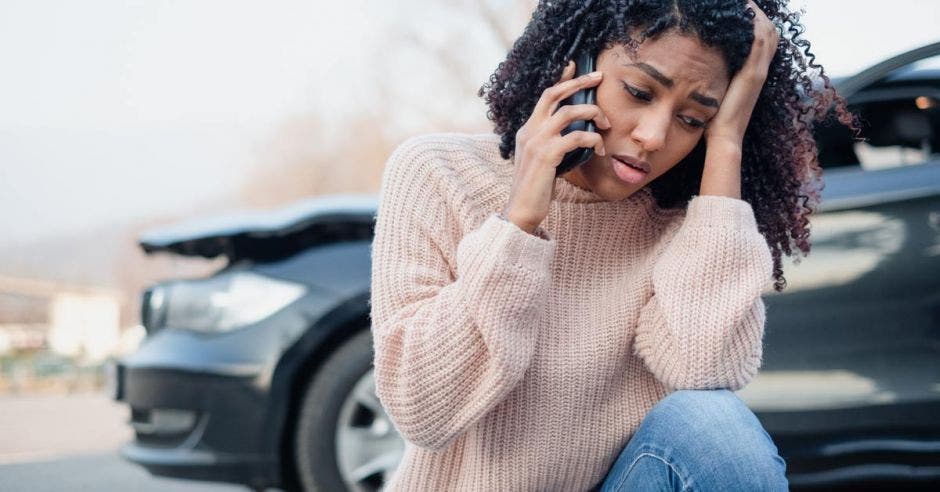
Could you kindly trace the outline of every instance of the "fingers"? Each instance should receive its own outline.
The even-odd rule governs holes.
[[[571,78],[574,72],[574,64],[572,61],[565,69],[559,82],[554,85],[549,87],[544,90],[533,111],[533,115],[542,118],[547,118],[553,114],[561,102],[579,90],[598,85],[601,81],[603,77],[602,72],[598,71],[575,78]]]
[[[561,76],[560,81],[568,80],[571,79],[574,74],[576,69],[576,65],[573,60],[569,60],[564,69]]]
[[[759,80],[766,78],[768,67],[776,52],[779,39],[779,33],[776,26],[766,15],[753,0],[748,0],[748,5],[754,12],[754,39],[752,43],[751,50],[742,73],[749,74]]]
[[[775,25],[759,7],[753,0],[748,0],[748,4],[755,13],[754,22],[755,40],[759,39],[772,41],[769,46],[775,46],[776,42],[779,38],[779,33]]]
[[[602,136],[596,132],[578,131],[574,131],[556,140],[559,143],[560,147],[554,150],[559,157],[556,165],[560,162],[561,158],[568,152],[581,147],[588,148],[593,148],[595,153],[602,156],[606,155],[606,149],[605,149]]]
[[[565,105],[559,108],[551,117],[547,126],[549,131],[555,133],[559,133],[572,122],[578,120],[593,120],[598,128],[605,129],[609,129],[612,125],[601,110],[599,106],[591,104],[578,104],[574,105]]]

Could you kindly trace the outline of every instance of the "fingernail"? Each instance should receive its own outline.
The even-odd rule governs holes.
[[[589,74],[591,78],[599,78],[602,76],[602,72],[598,71],[596,71]]]
[[[602,147],[598,152],[599,155],[604,156],[606,155],[606,152],[604,148]]]

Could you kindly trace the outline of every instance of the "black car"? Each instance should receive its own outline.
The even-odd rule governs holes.
[[[123,448],[123,456],[159,475],[241,483],[254,488],[277,487],[289,490],[377,491],[396,468],[405,446],[375,396],[371,367],[372,345],[369,323],[370,252],[376,196],[335,195],[305,201],[275,213],[227,217],[211,223],[185,224],[140,238],[145,251],[228,259],[228,265],[209,277],[159,283],[144,292],[142,319],[149,333],[139,350],[115,365],[116,398],[130,405],[136,438]],[[788,288],[782,293],[764,292],[768,311],[762,372],[739,394],[757,414],[788,463],[788,476],[794,489],[857,487],[864,485],[937,487],[940,483],[940,63],[940,42],[892,58],[836,84],[864,125],[866,142],[856,142],[844,127],[825,124],[816,129],[826,184],[821,211],[812,218],[813,250],[800,264],[787,267]]]

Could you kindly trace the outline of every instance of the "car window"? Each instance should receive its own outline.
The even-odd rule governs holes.
[[[867,171],[920,164],[932,160],[940,159],[940,56],[934,56],[897,69],[863,90],[849,96],[849,110],[859,116],[863,141],[856,141],[849,130],[838,124],[831,118],[816,128],[815,132],[820,152],[819,159],[823,168],[847,166],[859,166]]]

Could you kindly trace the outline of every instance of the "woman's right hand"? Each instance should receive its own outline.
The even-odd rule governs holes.
[[[575,63],[570,61],[563,71],[558,83],[544,90],[527,122],[516,132],[514,159],[514,175],[508,205],[502,210],[503,216],[527,232],[533,233],[548,214],[556,177],[556,169],[566,153],[580,147],[593,148],[598,155],[605,155],[602,137],[598,132],[574,131],[562,136],[560,132],[574,120],[594,120],[597,127],[604,129],[610,128],[610,123],[597,105],[589,104],[565,105],[558,109],[561,102],[579,90],[599,84],[602,79],[602,72],[598,71],[572,79],[575,69]]]

